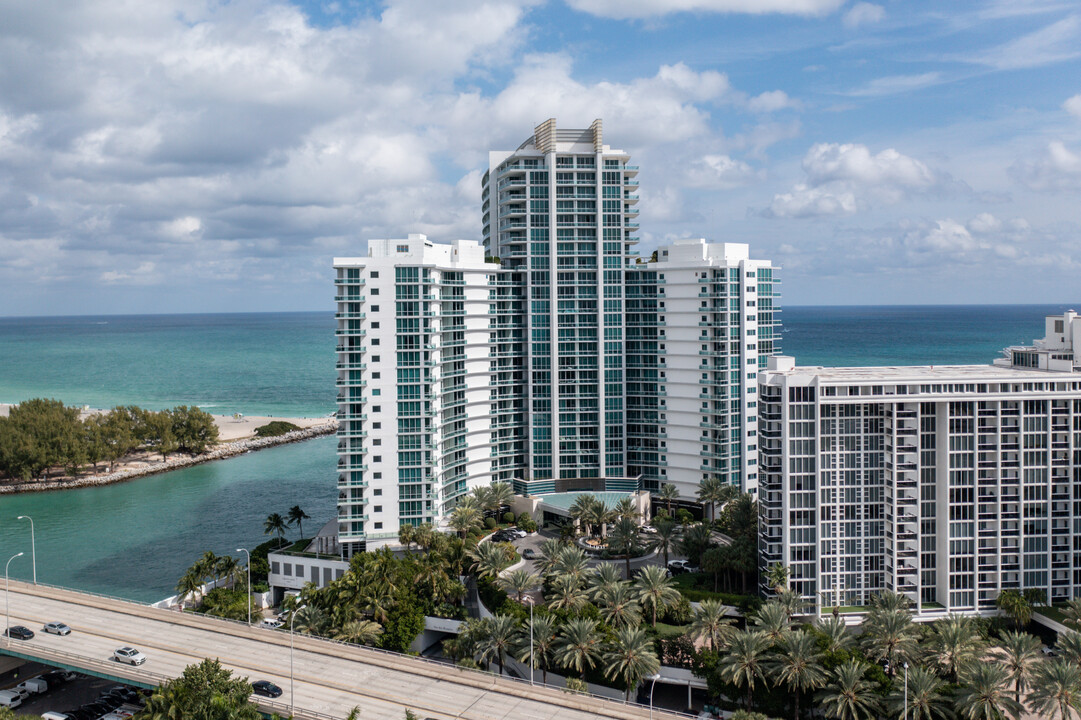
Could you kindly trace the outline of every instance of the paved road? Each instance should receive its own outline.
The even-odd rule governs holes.
[[[44,622],[56,620],[68,623],[75,631],[65,638],[38,633],[32,641],[10,640],[12,652],[151,684],[179,675],[186,666],[213,656],[243,677],[272,680],[286,691],[275,706],[262,701],[265,709],[289,710],[289,634],[154,608],[118,600],[12,581],[10,595],[10,625],[23,624],[38,632]],[[591,718],[642,719],[649,717],[649,709],[527,685],[482,673],[297,635],[295,641],[294,663],[297,718],[344,718],[355,705],[366,720],[401,720],[406,709],[414,710],[421,718],[479,720],[586,720]],[[146,654],[149,660],[137,669],[110,661],[113,649],[123,645],[133,645]],[[653,711],[656,718],[677,717],[661,711]]]

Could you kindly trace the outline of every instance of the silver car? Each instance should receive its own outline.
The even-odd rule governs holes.
[[[71,633],[71,628],[64,623],[60,622],[48,622],[43,627],[43,632],[59,635],[67,635]]]

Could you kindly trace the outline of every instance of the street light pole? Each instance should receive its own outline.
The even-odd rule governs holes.
[[[36,575],[36,550],[35,535],[33,519],[29,516],[18,516],[17,519],[26,519],[30,521],[31,529],[32,551],[33,582],[36,586],[37,582]]]
[[[650,720],[652,720],[653,716],[653,694],[657,680],[660,678],[660,674],[658,673],[651,676],[652,684],[651,682],[650,697],[650,704],[649,708],[650,716]]]
[[[908,664],[906,661],[903,666],[905,671],[904,686],[904,708],[902,720],[908,720],[907,716],[908,700],[908,695],[907,691],[908,685]]]
[[[294,673],[294,665],[293,661],[294,647],[294,623],[296,615],[300,610],[304,609],[307,605],[301,605],[293,610],[290,616],[290,717],[295,716]]]
[[[530,683],[532,687],[534,684],[534,645],[533,622],[533,615],[534,601],[532,596],[527,596],[523,599],[527,600],[530,607],[530,638],[529,642],[530,650]]]
[[[4,634],[6,638],[6,645],[10,647],[10,600],[9,577],[9,570],[10,562],[16,558],[25,554],[20,552],[8,559],[5,569],[5,593],[6,615],[6,628]]]
[[[247,600],[248,608],[248,624],[251,625],[251,577],[250,554],[248,550],[243,548],[238,548],[237,551],[245,553],[247,560],[247,590],[248,596]]]

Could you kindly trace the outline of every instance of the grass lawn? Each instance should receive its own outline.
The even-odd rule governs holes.
[[[665,639],[680,637],[686,634],[690,630],[690,625],[671,625],[658,621],[656,625],[656,630],[659,637]]]

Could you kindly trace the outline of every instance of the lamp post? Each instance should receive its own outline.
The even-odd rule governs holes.
[[[36,577],[36,549],[34,525],[32,517],[23,515],[24,516],[18,516],[17,519],[26,519],[30,521],[31,530],[32,552],[33,582],[36,586],[37,582]]]
[[[6,645],[10,646],[10,601],[9,578],[9,572],[10,562],[16,558],[25,554],[20,552],[8,559],[5,569],[5,593],[6,615],[6,625],[5,629]]]
[[[237,551],[245,553],[247,560],[247,590],[248,596],[247,600],[248,608],[248,624],[251,625],[251,578],[250,555],[249,550],[242,548],[238,548]]]
[[[650,703],[649,708],[650,716],[650,720],[652,720],[653,716],[653,694],[657,680],[660,679],[660,675],[661,674],[657,673],[649,677],[652,680],[650,692]]]
[[[290,616],[290,716],[295,716],[294,673],[293,655],[294,653],[294,622],[297,613],[305,608],[307,605],[301,605],[293,610]]]
[[[908,686],[908,664],[906,661],[903,666],[905,671],[904,686],[904,708],[902,720],[907,720],[908,696],[907,690]]]
[[[534,601],[533,597],[528,595],[523,599],[528,602],[530,609],[530,637],[529,641],[530,653],[530,683],[532,687],[534,684],[534,646],[533,623],[533,615]]]

